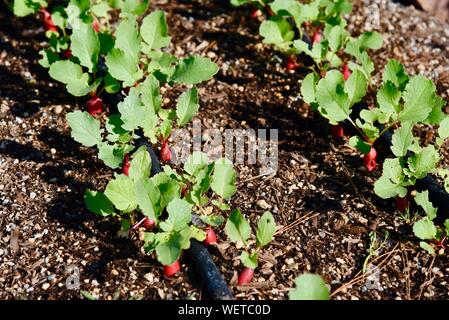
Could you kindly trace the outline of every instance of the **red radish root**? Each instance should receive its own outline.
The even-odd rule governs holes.
[[[351,72],[347,64],[345,63],[343,67],[342,73],[343,73],[344,80],[347,80],[351,74]]]
[[[314,44],[322,42],[321,41],[321,33],[320,31],[316,31],[313,35],[312,39],[312,43]]]
[[[96,33],[100,32],[100,26],[97,20],[95,19],[92,24],[92,26],[94,30]]]
[[[299,66],[299,65],[296,61],[295,57],[293,56],[288,56],[287,58],[286,67],[287,71],[289,71],[297,69]]]
[[[238,284],[241,285],[247,284],[250,283],[254,275],[254,269],[246,267],[240,274],[238,278]]]
[[[180,271],[180,265],[178,260],[171,265],[167,266],[164,265],[163,268],[163,272],[165,276],[170,277],[174,275],[178,272]]]
[[[344,130],[342,126],[337,124],[338,125],[331,125],[330,130],[332,135],[334,139],[339,139],[344,137]]]
[[[168,142],[169,141],[165,140],[162,142],[162,146],[160,152],[160,157],[163,162],[170,162],[171,158],[171,150],[168,144]]]
[[[129,155],[127,154],[125,154],[122,166],[122,173],[127,176],[129,175],[129,170],[130,166]]]
[[[103,110],[103,103],[102,99],[93,94],[91,98],[88,100],[87,105],[88,113],[91,115],[95,115],[101,113]]]
[[[396,208],[401,212],[405,212],[409,209],[410,203],[410,198],[407,194],[405,197],[396,196],[395,203],[396,201]]]
[[[207,229],[206,227],[206,237],[204,241],[205,246],[206,245],[210,245],[218,243],[217,242],[217,237],[212,227],[208,227]]]
[[[42,15],[42,20],[46,31],[50,31],[57,32],[57,28],[52,19],[51,15],[46,9],[42,8],[40,11]]]
[[[150,219],[147,217],[145,217],[143,221],[143,226],[144,226],[146,230],[150,230],[150,229],[154,228],[155,224],[155,221],[151,219]]]
[[[71,51],[72,50],[68,49],[66,50],[62,53],[62,54],[65,59],[70,59],[72,55],[71,52]]]
[[[262,11],[260,9],[254,8],[256,9],[253,9],[250,15],[251,19],[256,19],[260,16],[262,15]]]
[[[147,218],[149,217],[144,217],[144,218],[140,220],[140,221],[133,225],[131,229],[134,230],[135,230],[141,225],[143,225],[146,230],[148,230],[152,229],[155,225],[155,221],[151,219]]]
[[[364,163],[368,171],[370,172],[376,169],[376,165],[377,152],[374,147],[371,147],[369,153],[364,156]]]

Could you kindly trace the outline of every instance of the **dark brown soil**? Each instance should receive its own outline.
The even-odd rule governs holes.
[[[166,10],[174,45],[170,49],[180,56],[192,53],[204,54],[214,59],[220,67],[219,75],[201,88],[202,109],[198,117],[207,128],[279,128],[279,169],[276,175],[261,176],[257,166],[238,165],[239,191],[231,203],[253,221],[266,210],[273,212],[280,229],[272,245],[264,251],[253,284],[244,288],[236,286],[239,250],[223,240],[212,252],[225,278],[238,299],[285,299],[296,275],[308,271],[320,273],[331,286],[334,299],[448,299],[449,261],[446,252],[436,257],[423,252],[411,232],[410,222],[400,217],[390,201],[381,200],[372,192],[372,184],[381,172],[367,173],[358,154],[343,141],[336,141],[331,138],[325,121],[309,111],[299,97],[299,87],[306,70],[288,73],[283,69],[282,56],[262,43],[257,34],[258,22],[248,19],[248,11],[225,6],[223,1],[153,1],[151,6]],[[83,205],[84,188],[102,189],[112,174],[96,157],[93,150],[81,147],[71,139],[65,120],[66,112],[82,107],[83,101],[69,96],[37,63],[37,52],[46,40],[38,22],[31,18],[17,20],[1,7],[0,16],[0,216],[0,299],[73,299],[81,297],[80,290],[68,290],[66,266],[79,267],[82,289],[102,299],[200,299],[205,297],[200,280],[183,260],[183,273],[172,279],[164,278],[160,265],[143,253],[134,239],[118,238],[119,225],[112,220],[94,216]],[[373,54],[379,72],[388,58],[395,58],[404,63],[410,73],[422,73],[436,81],[440,93],[447,100],[449,93],[448,71],[449,61],[448,26],[411,7],[406,7],[384,0],[356,1],[354,12],[349,18],[353,34],[375,28],[386,38],[384,48]],[[365,262],[379,269],[379,278],[372,287],[362,271]],[[380,247],[369,255],[371,245]]]

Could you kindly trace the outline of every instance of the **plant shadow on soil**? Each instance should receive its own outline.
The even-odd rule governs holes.
[[[16,18],[7,7],[2,1],[0,4],[0,51],[8,52],[11,56],[25,58],[26,62],[24,70],[20,70],[14,65],[8,67],[0,66],[0,72],[2,80],[0,87],[1,97],[16,101],[11,108],[11,112],[14,116],[27,118],[40,110],[43,102],[50,104],[72,104],[77,99],[62,93],[66,90],[60,85],[48,86],[52,81],[47,72],[44,68],[37,64],[39,57],[38,51],[40,46],[35,45],[36,41],[43,42],[47,40],[43,35],[41,23],[34,19],[24,19]],[[25,78],[22,71],[29,71],[30,75]],[[13,29],[11,25],[15,26]]]

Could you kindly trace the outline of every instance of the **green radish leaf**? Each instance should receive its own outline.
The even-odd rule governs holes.
[[[141,34],[143,39],[151,49],[159,49],[166,46],[170,43],[171,39],[168,33],[168,27],[166,21],[165,12],[158,10],[153,12],[149,15],[144,18],[141,27]]]
[[[91,25],[92,24],[80,23],[77,28],[74,28],[70,37],[71,45],[71,51],[73,55],[79,59],[81,65],[87,68],[92,73],[98,62],[98,57],[100,48],[100,44],[98,36]]]
[[[146,146],[141,146],[133,155],[130,165],[129,172],[129,177],[135,181],[140,179],[144,179],[149,177],[151,173],[151,164],[152,166],[151,158]]]
[[[191,210],[192,206],[186,201],[181,199],[173,199],[167,206],[168,217],[165,221],[160,223],[161,229],[167,232],[172,231],[179,231],[187,227],[190,222],[191,222],[192,216]]]
[[[193,87],[182,94],[179,98],[177,103],[176,114],[178,118],[178,126],[183,126],[189,122],[197,113],[199,109],[198,93],[196,87]]]
[[[400,109],[399,101],[401,97],[401,93],[397,87],[388,79],[381,87],[377,93],[377,100],[379,107],[383,112],[391,114],[395,114],[399,113]]]
[[[259,220],[256,233],[256,237],[257,247],[261,247],[265,246],[273,240],[274,235],[276,231],[276,226],[275,221],[271,213],[267,211],[266,211]]]
[[[414,199],[417,204],[422,207],[428,218],[431,220],[435,219],[437,214],[437,208],[433,207],[432,203],[429,200],[429,194],[428,190],[421,192],[417,192],[417,193]]]
[[[135,186],[133,180],[127,176],[121,174],[115,176],[115,179],[111,180],[106,187],[105,192],[106,197],[111,201],[118,210],[123,211],[129,212],[136,208],[137,204],[136,201]]]
[[[188,84],[195,84],[211,79],[218,71],[217,65],[208,58],[203,57],[195,55],[196,56],[191,56],[180,61],[176,67],[173,75],[172,80],[177,83]]]
[[[55,62],[60,60],[60,58],[58,54],[56,53],[51,49],[43,49],[39,51],[39,54],[43,57],[37,61],[41,66],[45,68],[49,68],[51,64]]]
[[[143,74],[142,70],[139,69],[138,65],[138,61],[132,56],[127,54],[123,51],[114,47],[108,54],[105,59],[106,65],[110,74],[115,78],[123,82],[123,86],[128,87],[133,86],[136,82],[142,78]]]
[[[151,178],[152,181],[156,187],[160,190],[161,196],[160,206],[163,208],[171,201],[176,198],[179,198],[181,189],[179,184],[177,180],[170,178],[167,174],[163,173],[159,173]]]
[[[230,3],[234,6],[240,6],[248,3],[252,0],[231,0]]]
[[[129,132],[122,127],[123,123],[121,119],[119,114],[112,114],[111,116],[110,114],[108,121],[105,126],[108,133],[107,139],[111,142],[116,142],[120,140],[122,136],[127,135],[129,135]]]
[[[191,182],[193,180],[193,184],[190,191],[188,195],[189,200],[195,204],[201,205],[203,202],[207,203],[208,199],[202,195],[210,189],[211,181],[211,175],[214,167],[213,163],[200,169],[196,172],[194,177],[191,177]]]
[[[144,240],[143,238],[144,243],[143,247],[146,253],[150,253],[154,251],[155,250],[158,243],[158,240],[156,234],[152,232],[144,232]]]
[[[333,27],[332,28],[328,36],[329,46],[332,51],[333,52],[337,52],[342,47],[346,40],[348,36],[348,32],[342,27],[338,25],[337,25]]]
[[[367,79],[370,79],[370,77],[372,73],[374,70],[374,64],[367,53],[365,51],[361,53],[359,58],[358,60],[359,62],[362,66],[360,70],[363,72]]]
[[[193,176],[197,174],[198,172],[209,164],[209,160],[207,154],[197,151],[195,151],[190,155],[189,156],[184,164],[184,171],[190,175]]]
[[[318,275],[306,273],[299,276],[295,279],[295,283],[296,287],[289,292],[289,300],[329,300],[329,290],[326,285],[323,279]]]
[[[175,56],[165,52],[155,51],[151,51],[147,54],[151,59],[151,60],[147,68],[148,72],[154,72],[155,75],[158,75],[158,78],[165,81],[167,79],[171,78],[175,70],[175,64],[177,64],[178,60]]]
[[[415,235],[416,236],[422,240],[430,240],[435,238],[437,234],[437,230],[433,222],[427,217],[425,217],[415,222],[413,226],[413,231]]]
[[[146,108],[150,108],[153,114],[158,113],[161,107],[161,103],[162,99],[160,93],[160,83],[152,73],[145,80],[139,87],[140,89],[141,97],[142,101]]]
[[[142,117],[140,125],[142,128],[146,137],[150,139],[150,140],[153,144],[157,142],[156,133],[157,129],[156,126],[158,119],[157,115],[154,113],[152,109],[145,107]]]
[[[302,25],[304,22],[317,20],[319,15],[320,14],[319,9],[320,4],[319,1],[314,1],[306,4],[302,3],[301,4],[301,9],[299,13],[294,15],[294,19],[297,26]],[[297,1],[294,2],[298,3]]]
[[[316,95],[319,106],[324,110],[323,116],[327,118],[333,125],[348,118],[350,114],[350,99],[343,89],[344,81],[343,76],[340,71],[336,70],[327,71],[326,77],[321,79],[318,83],[316,90],[317,91]]]
[[[325,14],[329,16],[334,15],[340,15],[350,13],[352,10],[352,5],[349,1],[345,0],[340,0],[336,1],[323,1],[322,4],[324,4],[325,8]]]
[[[371,149],[371,145],[366,142],[358,136],[352,136],[349,140],[349,144],[353,147],[360,151],[360,152],[364,154],[368,154]]]
[[[50,76],[54,79],[65,84],[68,92],[75,96],[83,96],[87,94],[95,88],[89,85],[89,76],[87,73],[83,73],[81,66],[78,65],[68,60],[64,60],[62,61],[57,61],[51,64],[49,71]]]
[[[433,247],[429,244],[427,242],[421,241],[420,243],[420,247],[428,252],[428,253],[432,255],[435,254],[435,251]]]
[[[302,11],[302,4],[294,0],[275,0],[269,4],[272,11],[276,13],[277,14],[284,16],[293,16],[295,17],[300,15]]]
[[[106,55],[114,48],[115,44],[115,40],[111,34],[105,33],[100,33],[97,33],[100,46],[99,54],[102,55]]]
[[[415,154],[408,158],[408,163],[410,171],[416,179],[420,179],[424,178],[427,174],[431,172],[435,169],[436,165],[440,160],[440,156],[438,152],[433,145],[429,145],[422,149],[419,153]]]
[[[404,103],[404,109],[399,114],[399,120],[403,121],[410,120],[417,122],[425,120],[433,109],[436,88],[432,81],[420,75],[418,75],[411,78],[407,84],[403,95]]]
[[[97,17],[108,17],[108,11],[110,11],[112,9],[107,2],[100,2],[100,3],[93,5],[92,4],[91,10],[93,14]]]
[[[402,123],[400,128],[396,130],[392,136],[392,144],[391,149],[393,153],[396,157],[404,157],[407,153],[412,144],[413,140],[413,122],[409,121],[402,122]]]
[[[115,93],[119,91],[120,89],[120,83],[115,79],[114,79],[108,72],[104,78],[104,88],[107,93]]]
[[[190,238],[192,238],[196,239],[196,240],[201,242],[205,240],[207,235],[205,231],[200,229],[193,225],[190,225]]]
[[[236,191],[236,187],[235,183],[236,179],[236,172],[232,164],[232,162],[225,158],[221,158],[215,161],[214,174],[213,172],[211,187],[213,191],[223,198],[227,199],[234,195]]]
[[[283,18],[278,16],[273,16],[261,23],[259,30],[259,34],[263,37],[263,42],[267,44],[273,44],[281,50],[288,50],[291,44],[294,37],[294,33],[289,22]]]
[[[350,106],[360,101],[365,96],[367,88],[367,81],[365,77],[361,71],[355,70],[344,83],[344,89],[347,94],[350,101]]]
[[[115,35],[116,36],[115,43],[115,48],[119,49],[123,51],[125,55],[131,57],[130,61],[138,61],[141,47],[141,42],[136,21],[135,17],[128,16],[128,18],[121,21],[116,30]]]
[[[214,215],[206,216],[202,215],[198,217],[205,223],[213,227],[217,227],[223,224],[225,220],[224,220],[223,216],[218,215]]]
[[[409,79],[409,78],[405,71],[404,66],[397,61],[393,59],[389,60],[384,70],[382,79],[385,84],[388,80],[389,81],[395,85],[400,91],[403,91]]]
[[[93,191],[87,188],[84,194],[84,200],[87,207],[90,211],[96,214],[103,216],[114,215],[114,209],[113,205],[109,199],[101,192],[97,191]]]
[[[393,159],[385,159],[383,166],[383,172],[381,177],[375,182],[374,186],[374,190],[377,195],[382,198],[386,199],[394,197],[398,195],[401,197],[405,197],[407,193],[407,189],[403,185],[403,180],[404,178],[401,164],[398,158]]]
[[[40,1],[19,0],[14,0],[13,3],[13,11],[15,16],[20,17],[24,17],[28,15],[36,13],[41,6],[39,2]],[[46,2],[45,1],[41,1],[42,5],[46,6]]]
[[[247,268],[256,269],[258,265],[258,255],[257,251],[255,251],[250,254],[248,252],[244,251],[243,251],[240,256],[240,259],[243,265]]]
[[[161,196],[159,189],[155,186],[151,180],[143,178],[136,181],[135,186],[136,200],[139,207],[143,214],[149,218],[156,222],[161,210],[159,207]]]
[[[305,102],[309,104],[316,102],[316,85],[318,81],[319,78],[317,74],[312,72],[307,75],[304,79],[301,86],[301,94],[303,98],[304,102]]]
[[[142,116],[144,113],[144,108],[141,101],[139,97],[138,88],[131,88],[128,95],[125,99],[118,104],[118,109],[121,115],[121,119],[123,122],[122,128],[129,131],[132,131],[136,129],[141,125],[142,121]]]
[[[78,110],[67,114],[66,118],[71,128],[71,135],[74,140],[78,142],[87,147],[101,144],[102,140],[101,135],[103,131],[100,127],[100,121],[96,119],[87,112],[86,111],[82,112]]]
[[[251,229],[249,224],[238,209],[234,209],[228,218],[225,227],[225,231],[230,240],[234,242],[242,241],[244,244],[248,240],[251,234]]]
[[[433,107],[428,117],[424,122],[424,123],[432,125],[436,125],[440,123],[446,116],[446,115],[443,110],[443,108],[446,104],[446,101],[444,100],[440,97],[435,95],[433,102]]]
[[[442,139],[444,140],[448,138],[449,136],[449,116],[446,116],[440,123],[440,125],[438,129],[438,136]]]
[[[446,219],[444,223],[444,225],[445,231],[447,236],[449,236],[449,219]]]
[[[102,143],[98,145],[98,148],[99,152],[98,156],[107,166],[113,169],[121,167],[123,156],[122,150],[113,145],[109,145],[108,143]]]
[[[84,297],[89,300],[98,300],[98,298],[94,296],[94,295],[89,292],[84,290],[80,290],[80,294]]]
[[[218,200],[214,199],[210,202],[219,209],[223,211],[226,211],[230,209],[230,205]]]
[[[181,246],[182,238],[181,234],[175,233],[170,235],[169,239],[165,242],[161,242],[156,245],[156,252],[158,261],[163,265],[172,265],[175,261],[179,259],[182,250]]]
[[[383,43],[383,38],[379,33],[374,31],[375,32],[366,32],[360,35],[357,39],[360,49],[363,50],[368,49],[377,50],[381,48]]]
[[[149,0],[124,0],[122,6],[122,11],[126,13],[129,13],[135,15],[141,15],[146,12],[149,6]]]

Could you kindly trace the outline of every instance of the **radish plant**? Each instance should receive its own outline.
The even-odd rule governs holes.
[[[158,261],[165,265],[171,265],[179,259],[182,250],[190,248],[190,239],[194,238],[199,241],[210,240],[210,232],[211,228],[220,226],[225,220],[220,214],[206,215],[203,206],[216,203],[223,203],[225,199],[229,199],[236,191],[235,183],[236,175],[232,165],[229,160],[223,158],[210,163],[205,153],[195,152],[188,159],[184,166],[183,173],[179,174],[173,169],[167,166],[163,167],[165,171],[145,180],[144,185],[136,185],[136,204],[140,211],[154,221],[158,232],[145,232],[144,239],[145,243],[144,247],[147,252],[155,251]],[[194,214],[206,227],[200,228],[198,222],[194,222]],[[186,197],[182,197],[182,191],[187,185]],[[104,194],[109,195],[107,187]],[[216,207],[217,212],[223,207]],[[131,163],[131,171],[134,164]]]
[[[368,79],[374,69],[373,64],[366,51],[368,49],[378,50],[382,45],[383,39],[377,32],[366,32],[356,38],[351,37],[346,29],[346,22],[343,18],[343,15],[351,12],[352,6],[348,0],[316,0],[305,3],[293,0],[275,0],[273,1],[230,1],[235,5],[251,3],[270,12],[270,17],[261,23],[259,31],[264,43],[273,45],[287,56],[287,70],[294,70],[299,66],[296,62],[296,55],[303,53],[312,58],[322,72],[330,68],[338,68],[343,65],[344,74],[347,78],[351,70],[361,70]],[[304,39],[305,32],[309,32],[310,43]],[[355,58],[355,63],[349,60]]]
[[[225,232],[232,242],[241,242],[246,248],[239,257],[244,267],[238,278],[238,284],[242,285],[250,283],[254,275],[254,271],[258,265],[258,257],[261,250],[272,241],[276,230],[276,226],[275,221],[271,213],[267,211],[259,218],[256,231],[256,246],[254,249],[250,250],[248,242],[251,236],[251,226],[238,209],[234,209],[228,218],[225,227]]]
[[[193,153],[187,160],[181,173],[166,164],[162,172],[150,177],[152,161],[146,146],[141,146],[135,141],[142,136],[149,140],[153,145],[162,142],[161,159],[169,164],[171,152],[167,141],[173,128],[185,126],[197,113],[199,108],[198,92],[195,85],[211,78],[219,69],[213,62],[200,56],[191,56],[181,59],[161,50],[170,43],[164,12],[155,11],[143,18],[138,25],[136,16],[147,9],[148,2],[141,3],[130,1],[121,2],[121,14],[116,29],[107,28],[105,32],[95,23],[97,16],[107,17],[110,8],[104,1],[91,6],[89,1],[70,1],[64,10],[64,24],[57,24],[56,38],[50,37],[50,47],[44,54],[44,58],[58,52],[60,41],[52,47],[52,39],[66,39],[67,47],[60,48],[70,50],[70,55],[63,59],[41,61],[53,78],[65,84],[68,92],[75,96],[92,96],[88,103],[88,111],[74,111],[66,114],[73,139],[87,147],[97,147],[98,157],[111,169],[121,169],[107,185],[104,191],[86,190],[84,197],[87,208],[95,214],[118,217],[122,226],[122,234],[142,226],[147,230],[144,237],[146,252],[155,251],[157,259],[164,265],[164,272],[168,277],[179,271],[179,258],[183,249],[188,249],[192,238],[213,244],[213,229],[224,222],[224,218],[218,214],[206,215],[202,207],[212,204],[218,211],[228,210],[229,206],[224,202],[236,192],[235,182],[236,174],[231,162],[224,158],[211,163],[204,153]],[[102,91],[113,93],[123,88],[126,94],[117,107],[118,113],[110,114],[104,122],[93,116],[102,111],[102,101],[98,99]],[[175,108],[162,107],[161,85],[188,87],[179,97]],[[192,217],[194,213],[202,224],[193,223]],[[68,25],[75,26],[67,35]]]
[[[331,70],[327,72],[326,76],[320,79],[316,73],[311,73],[306,76],[301,87],[301,93],[304,101],[317,111],[333,125],[346,121],[352,125],[358,133],[350,138],[349,143],[365,155],[365,163],[369,171],[375,170],[377,152],[372,145],[388,130],[404,122],[410,131],[413,125],[421,124],[438,125],[445,117],[442,109],[445,104],[444,100],[436,94],[436,88],[432,81],[420,75],[409,77],[400,63],[395,60],[390,60],[386,66],[383,75],[383,82],[376,96],[377,100],[376,106],[369,109],[363,109],[355,121],[351,116],[353,106],[364,99],[368,86],[368,82],[362,71],[356,69],[345,82],[342,72],[335,70]]]
[[[305,273],[295,278],[295,287],[289,293],[289,300],[330,300],[329,290],[325,282],[319,275],[307,273]]]
[[[410,206],[408,202],[411,194],[414,194],[413,200],[425,215],[415,222],[413,228],[414,234],[423,241],[419,245],[431,253],[435,252],[433,247],[424,240],[433,242],[438,247],[443,246],[445,239],[449,234],[449,219],[446,220],[443,228],[438,227],[433,222],[437,216],[437,210],[429,200],[429,195],[428,191],[417,192],[413,190],[417,180],[425,178],[428,174],[433,174],[438,176],[444,180],[444,186],[447,192],[449,192],[449,169],[441,167],[440,163],[443,157],[439,152],[444,143],[449,136],[449,116],[445,116],[441,122],[438,129],[438,135],[435,140],[435,144],[429,144],[423,148],[420,144],[419,138],[413,135],[413,123],[410,121],[403,122],[399,128],[393,133],[391,150],[395,157],[386,159],[383,164],[383,169],[382,176],[374,183],[374,192],[383,199],[396,198],[397,204],[406,201],[407,211]]]

